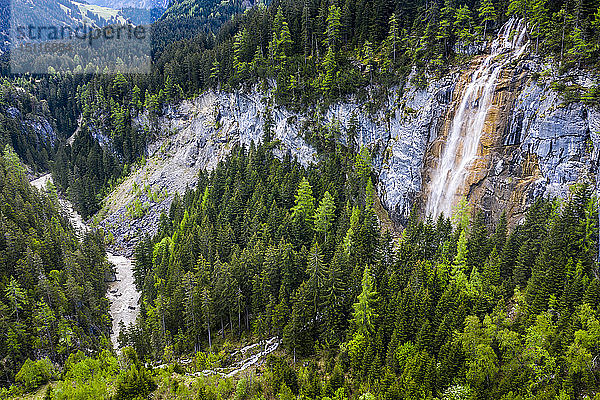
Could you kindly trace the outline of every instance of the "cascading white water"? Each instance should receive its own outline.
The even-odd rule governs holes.
[[[450,126],[445,145],[432,176],[426,208],[426,214],[436,217],[442,213],[447,216],[451,214],[455,201],[463,194],[460,190],[464,184],[471,165],[477,160],[480,140],[482,135],[487,114],[491,106],[499,74],[506,65],[521,56],[526,47],[526,26],[524,22],[511,18],[503,26],[491,46],[491,53],[485,57],[473,74],[470,81],[464,90]]]

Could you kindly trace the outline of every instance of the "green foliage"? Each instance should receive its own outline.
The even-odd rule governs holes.
[[[33,361],[28,358],[14,378],[17,384],[22,385],[25,391],[29,392],[37,388],[48,381],[55,376],[55,370],[50,360],[44,359]]]
[[[598,300],[600,294],[595,273],[598,230],[597,202],[586,185],[574,186],[570,199],[562,205],[541,199],[533,203],[523,223],[509,232],[505,215],[490,230],[480,213],[472,219],[470,207],[464,200],[455,211],[454,227],[449,219],[422,222],[413,216],[396,247],[379,233],[374,208],[376,192],[363,156],[339,169],[337,153],[321,161],[321,165],[305,169],[287,159],[278,161],[263,146],[245,151],[239,148],[209,176],[201,176],[199,187],[174,203],[165,232],[154,239],[155,245],[139,247],[140,254],[153,248],[153,257],[144,268],[156,283],[142,285],[147,312],[136,329],[148,333],[149,341],[140,340],[133,329],[126,339],[148,357],[161,357],[176,331],[182,348],[207,350],[198,354],[208,359],[225,339],[252,332],[258,338],[281,334],[286,358],[270,356],[265,379],[258,390],[239,384],[238,396],[276,396],[283,399],[317,395],[332,399],[367,396],[367,387],[378,388],[377,396],[407,398],[515,398],[530,396],[559,396],[592,391],[599,376],[590,366],[598,355]],[[254,170],[249,186],[239,177]],[[290,362],[309,355],[306,364]],[[308,215],[314,229],[305,229]],[[221,367],[227,365],[227,357],[219,358]],[[314,211],[314,197],[322,199]],[[356,184],[357,191],[346,192]]]
[[[587,189],[578,187],[562,207],[542,199],[533,204],[522,224],[509,231],[506,220],[497,221],[495,233],[461,201],[454,220],[411,221],[397,244],[378,231],[376,189],[369,151],[362,147],[357,155],[333,143],[346,134],[350,149],[357,151],[356,121],[347,133],[338,125],[308,127],[307,135],[324,154],[318,165],[303,169],[290,155],[278,160],[272,154],[273,143],[247,149],[238,148],[210,174],[200,173],[198,187],[175,199],[169,214],[161,218],[158,236],[142,240],[136,251],[135,283],[142,293],[140,320],[124,332],[122,343],[133,345],[143,359],[165,360],[196,353],[196,369],[206,369],[228,361],[215,351],[224,341],[252,337],[280,336],[290,359],[270,360],[273,386],[222,383],[231,389],[216,396],[212,388],[196,390],[202,398],[330,398],[555,398],[592,396],[598,385],[598,355],[597,203]],[[425,85],[431,73],[443,73],[465,59],[459,54],[465,45],[487,41],[509,17],[524,18],[536,52],[569,67],[593,68],[599,56],[600,9],[597,3],[534,0],[428,1],[383,2],[379,0],[260,5],[234,17],[230,16],[246,7],[240,1],[222,2],[178,0],[155,28],[157,43],[152,73],[147,76],[53,76],[2,81],[0,96],[0,144],[4,149],[0,163],[0,352],[5,356],[0,368],[7,381],[35,382],[37,362],[25,361],[44,354],[59,365],[67,359],[63,381],[52,390],[54,398],[108,397],[111,379],[119,375],[116,392],[122,398],[146,397],[153,389],[155,377],[133,356],[120,373],[116,359],[104,353],[95,360],[74,352],[78,349],[98,351],[109,331],[103,274],[107,266],[100,238],[93,235],[79,242],[51,199],[32,190],[26,183],[19,157],[35,170],[52,167],[58,188],[69,195],[85,217],[95,214],[106,191],[126,175],[157,131],[160,114],[179,100],[211,88],[242,90],[256,85],[273,91],[273,99],[293,109],[327,103],[348,96],[386,98],[385,89],[402,84],[414,66],[416,85]],[[9,113],[10,104],[24,117],[49,119],[62,144],[56,148]],[[563,95],[565,105],[577,101],[598,104],[598,90],[559,82],[552,86]],[[145,188],[127,210],[133,219],[144,215],[148,202],[159,202],[164,196]],[[271,101],[265,117],[265,141],[272,142],[273,111]],[[313,355],[319,363],[291,366],[292,359]],[[208,20],[211,30],[224,23],[217,34],[198,30]],[[81,128],[72,141],[63,140],[71,135],[81,115]],[[182,385],[168,382],[172,392],[183,392]]]
[[[208,352],[203,352],[201,351],[196,353],[195,358],[195,366],[197,371],[201,371],[215,368],[219,367],[221,362],[219,354]]]
[[[143,366],[138,364],[134,364],[120,374],[117,381],[115,394],[114,397],[115,400],[124,400],[145,399],[157,388],[157,384],[152,377],[150,372]]]
[[[293,212],[292,217],[299,216],[304,219],[307,224],[311,224],[314,216],[315,209],[314,203],[314,199],[311,186],[309,182],[306,178],[303,178],[299,185],[297,193],[295,197],[295,205],[292,210]]]
[[[353,305],[354,311],[354,320],[357,327],[357,331],[361,334],[367,336],[374,332],[375,324],[375,320],[377,316],[375,308],[375,304],[377,300],[377,294],[369,268],[366,265],[362,279],[362,291],[358,297],[358,301]]]
[[[492,0],[483,0],[480,4],[478,11],[479,11],[479,16],[481,19],[481,21],[484,25],[484,31],[483,36],[485,38],[489,23],[494,23],[497,17],[497,14]]]
[[[316,231],[325,235],[325,237],[333,224],[335,216],[335,203],[333,198],[328,191],[326,191],[316,211],[314,222],[314,226]]]
[[[139,219],[143,217],[146,213],[149,207],[149,204],[141,201],[137,196],[131,203],[127,205],[127,216],[132,219]]]
[[[18,168],[14,157],[0,157],[0,322],[4,334],[0,336],[0,353],[6,356],[0,367],[7,385],[17,379],[29,389],[48,379],[47,361],[25,362],[42,355],[59,366],[72,351],[83,348],[97,351],[101,346],[101,338],[108,336],[110,324],[108,317],[109,304],[105,296],[107,285],[104,281],[104,274],[108,267],[102,238],[96,233],[90,233],[80,242],[68,221],[60,214],[56,196],[52,193],[48,196],[32,187]]]

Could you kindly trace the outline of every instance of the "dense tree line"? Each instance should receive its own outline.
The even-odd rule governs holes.
[[[53,172],[62,190],[70,193],[79,211],[86,217],[98,210],[101,197],[130,165],[143,156],[145,145],[152,137],[152,130],[165,106],[212,88],[231,90],[255,86],[269,89],[277,102],[293,108],[307,108],[351,94],[375,103],[384,98],[386,87],[404,84],[411,70],[416,84],[425,84],[427,74],[442,74],[457,64],[468,60],[472,51],[483,51],[482,45],[490,40],[509,17],[521,18],[527,23],[531,54],[551,57],[565,71],[573,67],[597,67],[600,45],[600,3],[596,0],[557,1],[541,0],[443,0],[427,1],[347,0],[343,2],[307,0],[300,3],[280,0],[266,6],[261,3],[241,14],[235,14],[245,8],[244,2],[176,2],[159,21],[153,24],[153,66],[150,74],[123,77],[118,75],[54,74],[30,80],[28,91],[47,104],[60,139],[67,139],[81,123],[94,139],[80,141],[77,149],[65,144]],[[24,146],[13,140],[12,145],[24,159],[46,168],[58,149],[36,149],[30,144]],[[82,168],[82,157],[96,159],[99,152],[96,142],[115,159],[106,163],[99,178],[92,176],[90,167]],[[597,104],[600,99],[600,92],[596,87],[583,95],[558,83],[554,86],[572,101],[582,100]],[[139,112],[150,115],[148,123],[134,124]]]
[[[257,307],[290,307],[290,297],[305,275],[297,268],[310,258],[315,262],[315,279],[324,280],[323,259],[327,261],[336,253],[336,238],[341,231],[335,222],[342,209],[336,202],[352,207],[349,198],[362,202],[345,211],[353,214],[355,236],[346,239],[367,242],[367,237],[377,236],[376,219],[372,206],[373,192],[368,170],[363,162],[356,162],[358,172],[348,180],[344,173],[346,164],[354,165],[354,161],[341,154],[327,165],[328,179],[316,167],[312,167],[308,180],[299,164],[289,155],[279,162],[264,145],[250,150],[239,148],[227,162],[220,165],[211,176],[202,176],[199,190],[187,192],[182,199],[176,198],[170,212],[170,218],[162,217],[158,235],[152,242],[149,238],[138,245],[135,269],[136,285],[145,295],[142,307],[147,318],[132,335],[151,340],[136,347],[141,355],[160,356],[166,345],[176,345],[182,352],[201,348],[201,326],[212,324],[215,331],[229,325],[229,332],[249,329],[253,303]],[[267,282],[261,273],[262,265],[251,250],[268,246],[271,273]],[[216,280],[229,297],[216,300],[215,293],[205,285]],[[178,302],[155,296],[173,289]],[[202,318],[202,306],[215,311],[214,320]],[[184,319],[179,313],[184,298],[189,300]],[[173,339],[179,330],[187,334],[183,342]],[[370,194],[366,197],[358,188],[369,186]],[[256,293],[257,286],[271,288],[263,293]],[[364,250],[360,259],[373,257]],[[254,267],[247,265],[252,257]]]
[[[480,213],[471,220],[471,209],[462,202],[452,219],[420,220],[414,215],[398,240],[380,231],[368,163],[360,156],[353,159],[340,150],[323,159],[319,165],[305,169],[288,157],[278,161],[266,146],[239,148],[210,175],[202,175],[198,188],[175,200],[168,216],[162,216],[159,235],[141,242],[136,249],[135,278],[142,295],[142,310],[137,325],[129,327],[119,340],[134,347],[142,358],[159,359],[201,351],[216,352],[226,341],[248,336],[259,338],[280,337],[290,360],[306,357],[318,363],[302,372],[313,377],[305,381],[292,379],[274,388],[280,396],[301,396],[312,399],[338,396],[337,389],[344,387],[345,396],[357,396],[366,391],[381,399],[436,398],[578,398],[585,395],[593,397],[600,382],[598,363],[600,356],[600,283],[597,264],[598,228],[597,201],[588,185],[574,186],[570,198],[563,202],[539,199],[531,206],[523,222],[510,230],[504,217],[490,225]]]
[[[481,45],[492,37],[509,17],[524,19],[532,45],[530,50],[534,55],[551,56],[566,69],[576,66],[597,66],[600,38],[600,3],[596,0],[558,1],[539,0],[423,1],[349,0],[343,2],[308,0],[299,3],[280,0],[266,6],[260,5],[224,23],[216,36],[205,32],[167,46],[156,58],[151,81],[157,88],[168,79],[184,88],[185,95],[193,95],[209,87],[233,88],[260,83],[275,89],[276,99],[288,105],[312,104],[320,99],[335,99],[368,87],[372,89],[402,83],[414,66],[421,72],[415,79],[424,80],[424,72],[443,73],[475,51],[482,51]]]
[[[97,234],[89,234],[80,242],[68,220],[60,214],[55,189],[50,186],[48,195],[33,188],[28,182],[18,155],[7,145],[0,158],[0,355],[0,386],[7,386],[14,381],[16,372],[20,370],[25,360],[45,357],[57,364],[64,362],[70,354],[78,349],[90,351],[100,348],[102,340],[107,337],[110,329],[106,293],[105,273],[110,269],[105,257],[103,239]]]
[[[2,149],[7,145],[11,146],[24,161],[34,170],[47,170],[54,151],[54,144],[57,138],[50,110],[47,102],[38,98],[31,91],[31,83],[23,81],[14,84],[3,78],[0,82],[0,145]]]
[[[161,22],[177,22],[179,26],[182,19],[192,19],[207,32],[215,32],[219,30],[220,26],[234,15],[242,12],[247,8],[253,5],[254,2],[246,2],[238,0],[224,2],[213,0],[175,0],[161,17]]]

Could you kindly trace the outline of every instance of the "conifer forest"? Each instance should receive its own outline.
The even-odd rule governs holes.
[[[57,54],[46,72],[15,73],[14,15],[28,0],[0,0],[0,399],[395,400],[600,400],[600,0],[173,0],[167,1],[39,0],[43,11],[27,20],[59,23],[126,24],[151,11],[149,69],[143,73],[103,70],[79,55]],[[37,53],[37,65],[50,59]],[[132,60],[118,58],[121,67]]]

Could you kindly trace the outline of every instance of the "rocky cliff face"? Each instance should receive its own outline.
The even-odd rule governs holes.
[[[525,60],[503,71],[495,90],[493,104],[487,118],[479,152],[481,156],[469,175],[467,197],[472,203],[494,217],[506,209],[513,222],[517,221],[534,197],[541,195],[566,197],[569,185],[581,181],[595,182],[600,145],[600,111],[579,103],[565,105],[560,95],[550,89],[552,79],[533,81],[531,72],[543,70],[540,66]],[[313,115],[298,114],[281,107],[269,107],[263,94],[253,91],[249,93],[208,92],[192,100],[187,100],[169,109],[159,121],[159,138],[149,146],[147,161],[108,197],[97,221],[114,235],[113,250],[130,255],[134,245],[142,235],[155,233],[160,213],[167,210],[175,194],[195,185],[199,169],[211,170],[229,153],[235,144],[248,144],[262,140],[265,116],[270,113],[274,120],[273,134],[282,143],[276,152],[281,155],[289,151],[303,164],[314,162],[319,154],[302,138],[305,122],[315,122]],[[431,79],[426,87],[418,88],[411,84],[390,91],[383,107],[374,113],[369,112],[364,104],[353,99],[333,105],[319,117],[321,124],[337,124],[341,132],[340,140],[346,142],[348,130],[353,122],[357,124],[357,142],[371,150],[374,171],[378,178],[378,191],[383,204],[397,223],[402,226],[414,205],[422,209],[433,162],[444,144],[444,129],[455,108],[461,75],[468,76],[468,71],[459,71],[442,79]],[[146,118],[140,118],[139,124],[147,124]]]
[[[600,140],[600,113],[598,109],[579,103],[565,103],[561,95],[552,89],[552,84],[558,77],[552,75],[540,65],[524,59],[518,64],[505,70],[496,88],[493,102],[494,106],[487,117],[485,131],[480,143],[480,159],[469,175],[467,196],[470,202],[495,219],[505,210],[511,222],[517,223],[524,212],[536,197],[542,196],[567,198],[569,192],[568,188],[575,183],[586,182],[595,185],[597,173]],[[583,87],[591,85],[593,81],[581,73],[578,79]],[[540,72],[548,77],[543,79],[533,80]]]
[[[306,122],[315,122],[313,115],[300,115],[280,107],[269,107],[263,95],[257,92],[245,93],[222,93],[208,92],[191,101],[185,101],[170,109],[158,122],[160,137],[149,146],[147,161],[127,179],[106,199],[104,207],[98,216],[98,222],[114,236],[113,249],[126,255],[130,255],[136,242],[144,235],[155,233],[160,213],[167,210],[176,192],[182,194],[187,187],[195,187],[198,170],[211,170],[228,155],[235,144],[249,145],[262,140],[265,116],[270,113],[274,122],[273,135],[282,144],[274,151],[281,156],[290,151],[304,166],[315,161],[318,153],[302,138]],[[402,222],[407,216],[421,188],[421,170],[430,137],[435,136],[451,97],[453,82],[452,76],[432,83],[426,88],[418,89],[410,85],[403,90],[399,89],[392,90],[382,109],[374,114],[367,112],[365,106],[354,100],[333,105],[320,118],[319,124],[336,124],[342,133],[341,140],[347,141],[346,134],[355,118],[357,125],[357,142],[371,150],[375,172],[379,177],[379,191],[385,206],[397,221]],[[147,117],[142,117],[138,123],[147,124]],[[139,212],[135,212],[136,203]]]

